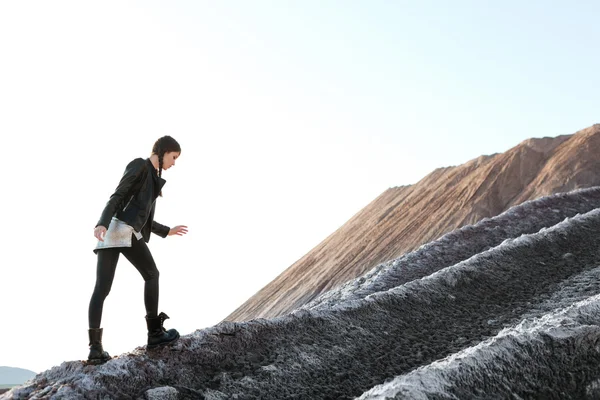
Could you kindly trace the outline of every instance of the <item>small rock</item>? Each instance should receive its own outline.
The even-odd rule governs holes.
[[[151,389],[145,392],[147,400],[178,400],[178,393],[176,389],[172,387],[168,386],[163,386],[165,387],[160,387]]]

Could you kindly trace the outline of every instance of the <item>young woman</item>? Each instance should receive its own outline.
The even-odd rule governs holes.
[[[158,313],[159,285],[159,273],[147,244],[151,232],[163,237],[174,235],[180,236],[187,233],[187,226],[181,225],[170,228],[153,220],[157,196],[162,196],[162,188],[166,182],[162,177],[162,171],[172,167],[181,153],[180,145],[171,136],[163,136],[155,142],[150,158],[136,158],[128,164],[116,189],[108,201],[94,230],[94,236],[99,240],[93,251],[98,255],[97,262],[96,282],[89,306],[89,349],[88,364],[102,364],[111,358],[109,354],[103,350],[102,341],[103,330],[100,326],[104,300],[110,292],[118,259],[121,253],[129,260],[140,273],[145,281],[144,296],[148,334],[147,348],[152,348],[170,343],[180,337],[176,329],[166,330],[163,326],[164,320],[169,318],[164,312]]]

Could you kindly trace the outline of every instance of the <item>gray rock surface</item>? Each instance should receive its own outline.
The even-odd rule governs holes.
[[[541,398],[545,399],[584,398],[595,399],[600,398],[600,382],[597,378],[597,366],[600,359],[600,294],[565,308],[535,319],[527,319],[516,326],[502,331],[494,337],[450,356],[396,378],[390,382],[376,387],[361,395],[359,400],[400,399],[423,400],[434,399]]]
[[[149,352],[142,346],[99,367],[86,366],[80,361],[68,361],[37,376],[32,382],[3,394],[0,399],[42,398],[70,399],[83,398],[148,399],[160,392],[177,399],[295,399],[419,398],[596,398],[600,389],[600,299],[600,188],[591,188],[519,205],[493,220],[487,220],[453,233],[393,262],[383,265],[308,308],[275,318],[233,323],[228,321],[183,337],[173,346]]]
[[[178,390],[172,387],[166,386],[164,387],[160,387],[152,389],[145,392],[145,396],[147,400],[178,400]]]
[[[386,290],[423,277],[444,268],[451,266],[500,244],[505,240],[537,232],[541,229],[552,226],[567,218],[590,211],[597,207],[600,201],[598,188],[577,190],[569,193],[562,193],[525,202],[493,218],[486,218],[474,225],[468,225],[444,235],[437,240],[426,244],[416,250],[393,260],[378,265],[358,279],[352,280],[320,296],[299,308],[310,309],[329,308],[349,300],[363,298],[372,293]]]

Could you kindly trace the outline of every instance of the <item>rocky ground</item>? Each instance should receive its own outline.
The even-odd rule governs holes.
[[[378,266],[365,275],[284,316],[241,322],[225,322],[183,337],[173,346],[150,352],[142,346],[99,367],[87,366],[80,361],[67,361],[3,395],[0,399],[42,398],[195,399],[420,399],[532,398],[559,399],[600,398],[600,187],[553,196],[515,206],[504,214],[455,231],[400,258]]]
[[[233,321],[247,321],[258,317],[269,318],[287,314],[346,282],[362,276],[380,263],[395,259],[466,225],[496,216],[514,206],[543,196],[585,188],[600,186],[600,123],[570,135],[528,139],[503,153],[481,156],[461,165],[436,169],[414,185],[389,188],[318,245],[236,309],[224,320]]]

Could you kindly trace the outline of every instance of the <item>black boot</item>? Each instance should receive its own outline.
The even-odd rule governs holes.
[[[99,365],[97,364],[102,364],[111,359],[111,356],[107,352],[103,350],[102,342],[102,338],[103,328],[90,328],[88,331],[89,337],[89,341],[90,351],[88,357],[88,364]]]
[[[169,318],[163,311],[158,316],[153,318],[145,317],[146,319],[148,331],[148,341],[147,348],[151,349],[152,348],[170,343],[174,341],[179,338],[179,334],[177,330],[171,329],[167,331],[163,326],[164,321]]]

